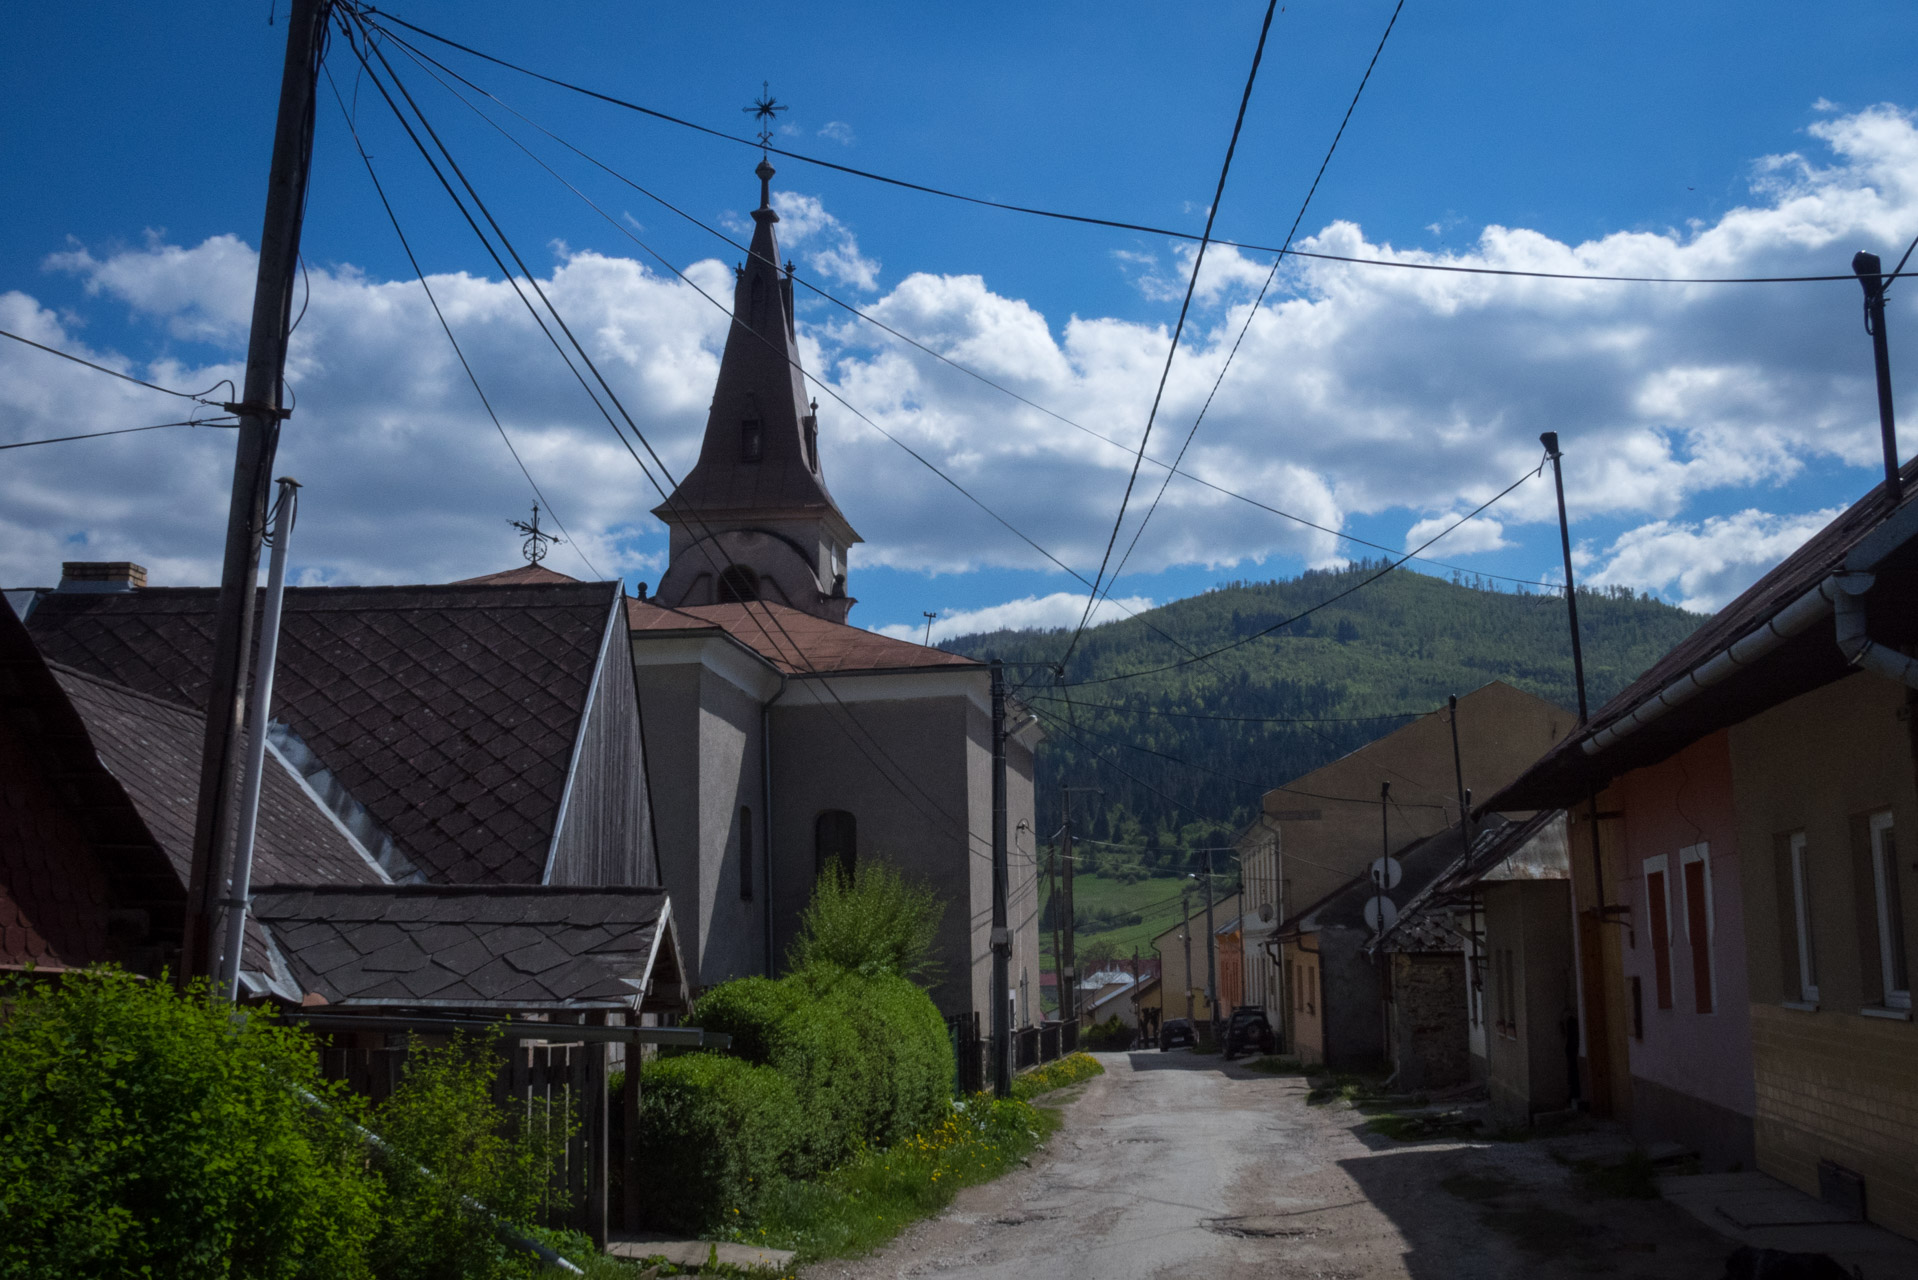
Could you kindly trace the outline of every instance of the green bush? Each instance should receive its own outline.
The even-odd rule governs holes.
[[[1071,1054],[1019,1075],[1012,1083],[1012,1096],[1021,1100],[1028,1100],[1043,1093],[1104,1074],[1104,1067],[1088,1054],[1082,1052]]]
[[[308,1039],[258,1009],[239,1016],[197,986],[184,997],[165,984],[105,969],[67,976],[57,985],[17,978],[0,989],[0,1276],[138,1276],[355,1277],[367,1275],[363,1249],[374,1229],[381,1188],[366,1175],[357,1138],[347,1125],[357,1103],[319,1076],[317,1057]]]
[[[938,974],[932,951],[945,906],[933,891],[907,878],[884,862],[863,862],[849,876],[836,861],[828,865],[813,886],[813,898],[801,916],[799,930],[787,959],[795,973],[818,967],[836,968],[868,974],[891,973],[916,982],[931,982]]]
[[[827,978],[813,977],[815,989],[823,985],[820,1008],[841,1015],[853,1025],[870,1065],[867,1077],[871,1089],[862,1131],[853,1136],[868,1145],[887,1146],[938,1124],[949,1110],[954,1074],[953,1048],[942,1017],[925,993],[906,979],[886,973],[870,977],[841,973]]]
[[[1126,1025],[1116,1013],[1105,1021],[1086,1028],[1085,1037],[1088,1048],[1098,1051],[1121,1050],[1130,1047],[1136,1035],[1134,1029]]]
[[[491,1097],[500,1062],[495,1042],[458,1037],[439,1047],[411,1041],[403,1074],[393,1094],[373,1111],[367,1123],[387,1148],[376,1164],[390,1197],[371,1251],[380,1280],[490,1280],[527,1273],[530,1261],[475,1218],[475,1202],[506,1222],[529,1223],[564,1209],[563,1194],[553,1188],[552,1170],[558,1165],[575,1122],[569,1112],[541,1101],[516,1100],[504,1116]]]
[[[637,1176],[639,1196],[656,1225],[697,1234],[709,1232],[756,1213],[761,1197],[787,1169],[801,1129],[801,1109],[792,1086],[777,1070],[709,1052],[657,1059],[643,1067]]]

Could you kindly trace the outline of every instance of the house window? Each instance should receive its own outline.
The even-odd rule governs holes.
[[[1663,855],[1645,859],[1645,883],[1648,902],[1647,917],[1653,952],[1655,987],[1655,1007],[1662,1010],[1673,1008],[1670,945],[1670,897],[1667,879],[1667,858]]]
[[[753,464],[762,460],[764,447],[764,431],[763,422],[756,418],[748,418],[741,422],[741,461]]]
[[[749,807],[742,806],[739,811],[740,834],[739,841],[740,858],[739,889],[741,900],[750,901],[753,897],[753,873],[754,851],[752,812]]]
[[[1789,874],[1792,934],[1794,939],[1798,998],[1805,1003],[1817,1004],[1819,997],[1816,954],[1813,940],[1810,871],[1807,862],[1807,847],[1805,833],[1799,832],[1789,836],[1787,853]]]
[[[824,874],[828,866],[836,862],[843,873],[850,876],[856,867],[856,821],[852,813],[842,810],[827,810],[820,813],[815,822],[815,864],[816,876]]]
[[[1691,956],[1696,1013],[1705,1014],[1713,1012],[1715,1005],[1715,970],[1712,962],[1713,950],[1714,919],[1708,845],[1700,844],[1682,849],[1680,854],[1684,917]]]
[[[728,567],[721,575],[718,588],[718,598],[721,603],[745,603],[759,599],[759,578],[749,567],[735,564]]]
[[[1497,1016],[1497,1029],[1500,1035],[1509,1039],[1516,1039],[1518,1035],[1516,1016],[1517,1009],[1514,952],[1507,947],[1494,952],[1495,1011]]]
[[[1912,1005],[1907,965],[1902,904],[1893,818],[1889,812],[1873,815],[1869,822],[1873,895],[1875,900],[1877,946],[1883,1005],[1888,1008],[1909,1010]]]

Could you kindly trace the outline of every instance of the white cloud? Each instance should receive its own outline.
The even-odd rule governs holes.
[[[1875,403],[1854,285],[1704,286],[1614,285],[1394,270],[1297,259],[1257,315],[1183,465],[1193,474],[1324,526],[1399,513],[1412,538],[1485,500],[1538,463],[1541,427],[1562,434],[1572,516],[1711,534],[1699,504],[1776,506],[1745,495],[1835,463],[1867,467],[1876,457]],[[813,276],[876,291],[865,307],[887,323],[1085,429],[1027,405],[848,317],[800,326],[807,366],[857,409],[1076,569],[1096,567],[1164,360],[1170,325],[1091,315],[1047,316],[979,276],[916,271],[878,293],[879,268],[816,197],[782,194],[780,232]],[[446,345],[416,281],[379,281],[339,266],[311,272],[311,305],[294,341],[291,375],[300,402],[283,444],[284,467],[309,484],[297,560],[329,581],[439,580],[513,563],[516,542],[506,524],[531,498]],[[1816,118],[1807,131],[1819,151],[1758,162],[1749,203],[1688,231],[1623,232],[1572,245],[1523,228],[1488,227],[1456,254],[1395,249],[1347,221],[1327,225],[1300,248],[1414,262],[1636,275],[1825,274],[1843,270],[1858,246],[1894,252],[1918,220],[1918,129],[1904,112],[1884,107]],[[74,553],[146,560],[158,581],[212,581],[232,439],[180,430],[13,452],[0,472],[0,583],[49,581]],[[665,538],[648,510],[659,501],[501,282],[451,273],[431,281],[532,473],[600,570],[652,574]],[[239,239],[224,235],[190,247],[155,241],[114,252],[74,245],[48,260],[90,294],[72,318],[23,293],[0,295],[0,325],[178,387],[238,376],[253,255]],[[686,286],[628,258],[562,253],[543,282],[676,472],[697,454],[726,317]],[[1046,559],[822,390],[822,450],[829,483],[860,533],[859,564],[938,572],[1051,568]],[[1185,565],[1243,569],[1277,559],[1332,565],[1352,548],[1186,479],[1170,485],[1127,573]],[[0,436],[14,440],[167,420],[175,404],[12,344],[0,344]],[[1214,251],[1148,453],[1170,458],[1210,393],[1263,270],[1254,256]],[[1549,482],[1532,482],[1438,546],[1449,557],[1490,549],[1556,519]],[[1620,547],[1606,558],[1608,578],[1714,600],[1729,588]],[[85,319],[126,314],[152,354],[137,362],[86,339]],[[730,298],[731,271],[711,260],[688,268],[717,298]],[[1918,294],[1892,294],[1894,333],[1918,323]],[[1133,512],[1143,512],[1165,472],[1146,465]],[[167,354],[172,339],[197,342],[195,360]],[[563,547],[552,563],[583,573]]]
[[[1842,508],[1780,516],[1752,509],[1695,523],[1655,521],[1624,533],[1603,554],[1603,563],[1585,579],[1593,586],[1621,585],[1668,590],[1686,610],[1712,612],[1727,603],[1836,517]]]
[[[1502,549],[1515,545],[1503,537],[1503,526],[1499,521],[1480,515],[1458,525],[1431,547],[1430,553],[1435,556],[1455,556]],[[1414,524],[1406,535],[1404,545],[1406,551],[1414,551],[1456,522],[1459,517],[1455,513],[1425,518]]]
[[[846,146],[852,146],[856,140],[853,128],[848,123],[841,121],[830,121],[818,130],[818,135]]]
[[[774,207],[780,213],[779,234],[784,247],[799,249],[801,260],[815,274],[834,284],[848,285],[867,292],[877,287],[880,263],[860,252],[856,236],[815,197],[782,190],[773,196]]]
[[[931,626],[931,637],[935,644],[954,637],[1010,629],[1064,629],[1076,627],[1085,611],[1086,593],[1057,592],[1042,596],[1029,596],[980,609],[941,611]],[[1102,599],[1092,612],[1092,625],[1121,620],[1154,607],[1154,600],[1140,596]],[[927,635],[926,625],[892,624],[875,628],[879,634],[922,643]]]

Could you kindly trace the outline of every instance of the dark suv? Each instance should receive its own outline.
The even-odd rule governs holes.
[[[1196,1047],[1197,1042],[1195,1029],[1191,1019],[1177,1018],[1165,1021],[1159,1035],[1159,1048],[1162,1053],[1177,1047]]]
[[[1273,1053],[1276,1047],[1276,1037],[1262,1007],[1254,1006],[1242,1006],[1232,1011],[1223,1034],[1223,1056],[1229,1059],[1243,1053]]]

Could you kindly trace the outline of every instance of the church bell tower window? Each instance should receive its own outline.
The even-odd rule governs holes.
[[[748,567],[736,564],[728,567],[721,575],[718,586],[719,603],[746,603],[759,599],[759,583],[757,574]]]
[[[741,424],[741,457],[743,462],[758,462],[762,460],[764,447],[764,430],[762,421],[758,419],[744,419]]]

